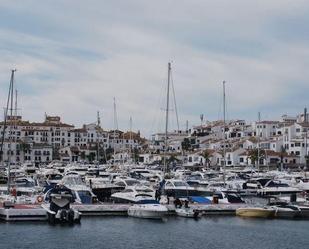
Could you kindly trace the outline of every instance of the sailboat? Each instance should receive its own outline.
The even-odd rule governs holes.
[[[16,125],[17,109],[17,93],[16,91],[15,108],[14,107],[14,81],[16,69],[11,70],[11,76],[7,101],[5,111],[3,128],[0,147],[1,161],[5,160],[3,151],[5,139],[7,139],[8,143],[8,150],[6,163],[7,173],[7,180],[6,191],[0,187],[0,190],[3,194],[0,195],[0,201],[4,203],[4,205],[9,206],[14,206],[14,204],[30,204],[37,203],[41,198],[40,194],[34,186],[35,184],[33,179],[28,179],[24,177],[17,179],[15,177],[18,170],[15,165],[13,169],[12,159],[13,149],[13,144],[17,145],[16,137],[12,136],[14,135],[13,129]],[[10,129],[9,130],[7,138],[5,138],[6,134],[6,129]],[[28,186],[24,186],[26,182]],[[16,111],[13,113],[14,109]]]
[[[13,121],[13,102],[14,82],[14,78],[16,70],[17,69],[13,69],[11,72],[11,76],[10,80],[9,91],[7,101],[4,118],[3,133],[1,139],[1,160],[5,161],[4,160],[4,153],[3,149],[4,145],[5,135],[7,127],[8,116],[8,112],[10,109],[10,118],[12,123]],[[10,136],[8,136],[9,145],[8,148],[7,169],[7,195],[10,196],[11,192],[11,164],[12,146],[13,138],[11,134],[12,134],[12,125],[10,125],[9,128],[9,132]]]

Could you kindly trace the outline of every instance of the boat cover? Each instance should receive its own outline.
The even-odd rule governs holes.
[[[149,199],[144,199],[146,200],[141,200],[135,203],[138,204],[159,204],[159,202],[155,200]]]
[[[203,204],[211,204],[211,200],[207,198],[200,196],[190,196],[189,199],[190,201]]]

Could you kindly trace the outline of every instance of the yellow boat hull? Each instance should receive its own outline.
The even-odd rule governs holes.
[[[239,216],[244,217],[261,218],[270,218],[274,216],[275,212],[275,210],[262,208],[238,208],[236,211],[236,215]]]

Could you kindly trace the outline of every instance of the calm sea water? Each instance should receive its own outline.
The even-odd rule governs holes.
[[[0,223],[0,248],[14,248],[18,249],[23,248],[35,249],[42,248],[46,249],[95,248],[115,248],[119,249],[136,248],[145,249],[149,248],[172,249],[180,249],[184,248],[197,249],[223,249],[227,248],[248,249],[272,249],[309,248],[309,221],[291,220],[244,219],[236,217],[204,217],[198,220],[189,219],[178,217],[170,217],[164,221],[149,220],[126,217],[99,217],[94,218],[86,218],[82,219],[81,225],[69,226],[60,226],[62,225],[51,226],[46,223]]]

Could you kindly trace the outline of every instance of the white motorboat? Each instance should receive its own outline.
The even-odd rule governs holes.
[[[31,175],[35,174],[37,169],[33,163],[31,162],[25,162],[25,163],[21,165],[21,168],[24,170],[25,174],[30,175]]]
[[[145,186],[130,186],[132,187],[127,187],[127,188],[120,192],[117,192],[111,195],[111,199],[118,203],[137,203],[144,200],[154,200],[155,196],[155,192],[150,188]]]
[[[71,190],[75,199],[75,202],[85,204],[92,204],[96,202],[97,202],[97,198],[93,193],[89,187],[83,182],[81,176],[78,174],[68,174],[70,175],[65,175],[60,182],[61,185],[63,185]]]
[[[137,203],[135,204],[128,209],[128,215],[134,217],[142,218],[159,219],[163,218],[168,212],[168,211],[167,207],[154,200],[144,200]]]
[[[68,223],[70,224],[79,223],[81,218],[81,214],[76,210],[70,207],[70,203],[74,200],[73,194],[71,190],[63,186],[57,186],[51,190],[49,197],[50,204],[41,204],[42,208],[46,210],[48,215],[48,220],[50,224],[54,224],[58,222],[63,223]]]
[[[272,206],[272,207],[275,211],[275,215],[273,215],[277,218],[294,218],[298,216],[300,216],[301,210],[298,206],[292,205],[288,205],[288,204],[286,205],[282,205]]]
[[[239,208],[236,210],[236,214],[237,216],[255,218],[270,218],[274,216],[275,212],[276,211],[272,208],[268,207],[260,208],[262,207],[248,207],[244,208]]]
[[[166,195],[176,197],[195,196],[197,192],[197,191],[186,182],[181,180],[174,180],[170,179],[165,182],[164,190],[165,190]]]
[[[190,218],[197,218],[199,216],[199,212],[190,207],[185,207],[183,208],[176,208],[175,211],[178,216]]]

